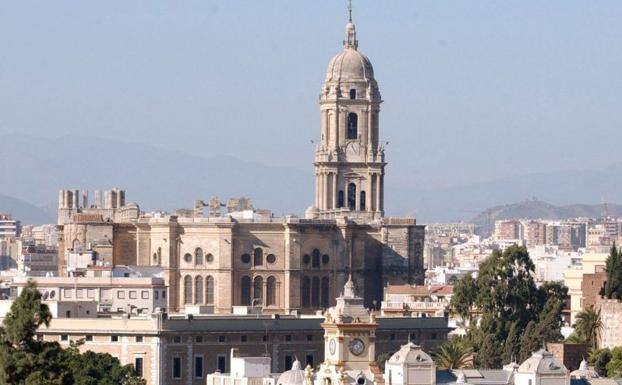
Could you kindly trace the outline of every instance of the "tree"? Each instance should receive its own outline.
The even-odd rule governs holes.
[[[476,364],[486,368],[498,368],[519,356],[529,356],[546,342],[554,342],[562,340],[560,329],[562,325],[561,314],[567,295],[567,288],[558,282],[547,282],[538,287],[533,277],[535,267],[525,247],[512,246],[503,251],[496,251],[480,264],[479,275],[475,280],[465,276],[454,288],[454,294],[450,303],[450,311],[454,314],[459,314],[465,317],[475,308],[482,313],[480,324],[472,324],[467,332],[467,339],[475,354]],[[526,330],[531,322],[531,330]]]
[[[457,338],[457,339],[450,340],[439,347],[433,356],[437,366],[444,369],[450,369],[448,370],[470,367],[472,363],[472,351],[461,339]]]
[[[379,354],[376,359],[376,363],[381,370],[384,370],[385,364],[388,359],[390,359],[393,353],[388,352],[384,352],[380,354]]]
[[[583,338],[592,349],[596,350],[598,346],[598,342],[603,324],[601,318],[600,309],[596,310],[592,307],[590,307],[577,314],[574,326],[576,334],[580,337]]]
[[[622,375],[622,347],[616,347],[611,350],[611,357],[610,361],[606,365],[607,373],[607,377],[614,378],[620,378]]]
[[[52,317],[47,305],[42,303],[40,293],[31,280],[12,304],[11,310],[6,316],[0,329],[0,385],[88,385],[93,384],[114,385],[144,385],[145,381],[136,375],[131,365],[124,366],[115,358],[107,354],[88,352],[81,354],[78,349],[79,344],[72,344],[69,349],[64,349],[56,342],[37,341],[33,338],[38,328],[43,325],[48,325]]]
[[[620,253],[614,242],[613,244],[606,262],[605,269],[607,278],[604,289],[604,295],[609,299],[622,299],[622,262]]]
[[[611,360],[612,357],[611,352],[607,347],[603,349],[595,350],[590,353],[589,360],[590,364],[593,365],[595,370],[599,375],[604,377],[607,376],[607,365]]]
[[[471,311],[478,295],[478,288],[476,282],[470,274],[465,276],[455,284],[453,292],[454,293],[450,302],[448,309],[451,314],[455,314],[460,316],[467,326],[470,325],[472,318]]]

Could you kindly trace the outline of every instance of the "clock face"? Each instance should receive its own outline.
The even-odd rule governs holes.
[[[353,339],[350,343],[350,351],[354,354],[358,356],[358,355],[362,354],[365,348],[365,345],[363,341],[357,338]]]
[[[333,339],[332,338],[329,342],[329,350],[330,354],[335,354],[336,348],[336,341]]]

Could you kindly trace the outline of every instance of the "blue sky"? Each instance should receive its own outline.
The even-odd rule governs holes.
[[[226,154],[246,160],[310,169],[313,157],[311,140],[319,137],[318,95],[328,61],[339,51],[347,15],[345,0],[109,1],[59,1],[2,1],[0,12],[0,134],[19,132],[40,136],[89,135],[150,144],[207,156]],[[622,138],[622,1],[478,1],[354,0],[354,17],[362,50],[372,61],[384,101],[381,117],[381,135],[388,144],[389,175],[396,182],[419,187],[448,185],[551,170],[597,168],[622,160],[619,149]]]

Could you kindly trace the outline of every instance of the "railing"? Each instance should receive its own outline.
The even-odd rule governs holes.
[[[448,303],[444,302],[400,302],[382,301],[381,306],[382,310],[432,310],[436,311],[445,309]]]

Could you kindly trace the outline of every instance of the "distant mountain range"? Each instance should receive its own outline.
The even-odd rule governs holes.
[[[8,211],[33,221],[53,221],[58,192],[60,188],[100,189],[118,187],[127,190],[127,200],[137,202],[143,210],[169,210],[182,207],[192,207],[194,200],[217,196],[223,199],[242,196],[251,197],[255,207],[271,209],[275,214],[301,214],[312,203],[314,192],[313,169],[310,158],[308,170],[252,163],[228,156],[202,157],[146,145],[89,137],[40,138],[17,134],[0,136],[0,194],[5,195],[0,202],[0,211]],[[518,202],[534,196],[542,200],[560,205],[569,205],[578,202],[599,202],[604,197],[613,202],[622,201],[622,163],[599,170],[562,171],[501,178],[486,182],[435,189],[424,189],[412,187],[416,184],[393,163],[387,168],[385,205],[388,215],[416,215],[420,223],[458,221],[467,221],[486,208],[511,202]]]
[[[43,209],[24,201],[15,198],[0,194],[0,213],[8,213],[12,214],[14,218],[26,224],[31,224],[56,223],[56,217],[51,215]]]
[[[603,213],[603,205],[595,205],[577,204],[560,206],[556,206],[542,201],[534,200],[529,200],[516,203],[492,207],[484,211],[470,221],[479,226],[483,234],[489,234],[493,229],[494,225],[494,221],[504,219],[569,219],[581,217],[596,218],[600,217]],[[607,204],[607,214],[613,216],[622,216],[622,205],[614,204]]]

